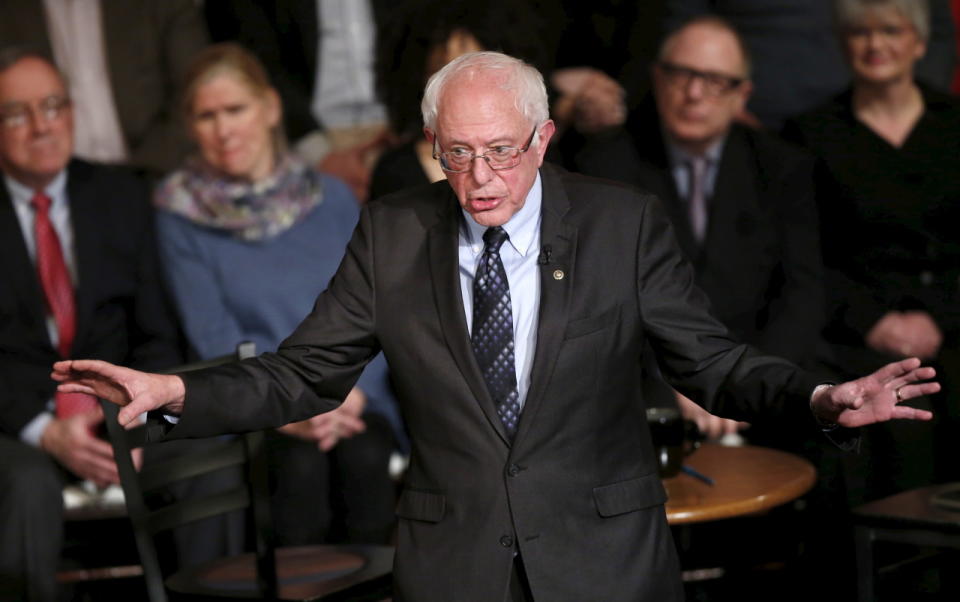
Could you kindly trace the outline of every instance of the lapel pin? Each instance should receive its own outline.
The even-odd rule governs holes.
[[[559,269],[558,269],[553,272],[553,278],[558,281],[563,279],[565,275],[564,271]]]

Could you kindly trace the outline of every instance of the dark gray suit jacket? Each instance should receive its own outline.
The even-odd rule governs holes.
[[[683,377],[680,389],[718,413],[743,418],[771,412],[814,425],[808,406],[814,382],[786,361],[763,356],[729,339],[724,328],[707,313],[705,296],[694,286],[692,270],[681,254],[668,221],[656,201],[621,185],[574,175],[546,166],[543,170],[542,245],[550,247],[550,259],[540,266],[542,294],[532,382],[514,442],[507,439],[472,352],[459,290],[457,245],[462,213],[447,183],[400,192],[367,205],[338,272],[312,312],[277,352],[241,364],[184,376],[187,392],[184,415],[170,436],[201,436],[273,426],[333,408],[348,391],[365,363],[381,348],[388,359],[412,442],[412,455],[398,507],[400,522],[395,576],[397,600],[505,600],[514,553],[522,553],[533,594],[539,600],[682,600],[675,548],[662,510],[665,499],[647,429],[637,360],[647,339],[660,354],[670,376]]]

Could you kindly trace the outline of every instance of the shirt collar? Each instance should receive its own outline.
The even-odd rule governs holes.
[[[541,176],[538,170],[535,180],[528,193],[522,207],[502,226],[509,236],[508,242],[521,256],[525,256],[539,246],[537,242],[541,218],[542,194]],[[465,227],[463,231],[467,239],[473,244],[482,241],[482,237],[487,227],[477,223],[465,210],[461,209],[464,218],[463,223]],[[540,252],[538,247],[534,252]]]
[[[664,140],[669,160],[672,166],[683,165],[688,165],[695,156],[682,149],[664,131]],[[710,145],[703,154],[703,158],[707,159],[708,165],[718,165],[728,135],[724,134]]]
[[[36,191],[5,174],[3,177],[4,182],[12,200],[17,205],[22,205],[31,206],[31,202]],[[66,169],[60,171],[48,185],[42,190],[51,200],[51,209],[63,203],[66,203]]]

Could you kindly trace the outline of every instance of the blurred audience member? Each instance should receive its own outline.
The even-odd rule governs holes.
[[[98,0],[11,0],[2,4],[3,17],[0,21],[0,45],[29,45],[55,58],[57,65],[67,77],[76,120],[76,156],[92,161],[129,164],[152,175],[161,175],[174,168],[189,148],[189,142],[177,120],[175,105],[178,85],[190,58],[207,43],[207,35],[194,0],[125,0],[121,2],[102,2]]]
[[[537,38],[543,39],[547,48],[553,49],[554,59],[553,67],[562,69],[570,67],[587,66],[603,72],[617,80],[625,89],[628,106],[632,109],[650,90],[649,71],[662,37],[661,28],[665,12],[665,2],[639,2],[632,0],[528,0],[547,25]]]
[[[270,73],[286,109],[286,132],[298,153],[308,162],[340,177],[350,185],[358,199],[365,201],[367,197],[370,169],[386,142],[386,114],[374,91],[374,58],[377,27],[393,5],[385,0],[278,0],[274,2],[260,2],[256,0],[221,0],[206,3],[205,12],[214,41],[237,41],[256,54]]]
[[[950,414],[957,415],[956,399],[946,406],[947,395],[956,394],[958,287],[960,283],[960,244],[955,227],[960,209],[960,102],[916,81],[915,67],[926,51],[930,33],[930,14],[925,0],[839,0],[836,4],[837,28],[853,75],[853,87],[824,106],[789,123],[784,134],[810,148],[819,160],[816,179],[830,305],[826,333],[833,355],[829,360],[838,373],[848,374],[898,358],[914,356],[939,363],[944,392],[932,398],[937,423],[933,425],[898,425],[867,429],[866,443],[870,445],[868,481],[859,488],[855,501],[933,482],[936,478],[932,431],[948,427]],[[957,478],[953,451],[949,453],[950,472],[938,476]]]
[[[183,106],[189,130],[201,151],[160,184],[157,193],[159,243],[189,341],[203,359],[230,352],[238,341],[253,340],[259,350],[272,350],[307,314],[339,264],[360,212],[355,197],[341,181],[321,174],[285,149],[280,98],[257,58],[237,44],[216,44],[199,54],[188,73]],[[395,444],[392,426],[400,422],[387,378],[385,359],[380,355],[366,368],[358,384],[340,408],[305,421],[284,426],[268,438],[272,472],[274,517],[281,541],[286,544],[318,543],[327,539],[331,523],[330,498],[342,507],[347,539],[353,542],[386,542],[392,532],[394,495],[387,465]]]
[[[653,95],[631,114],[624,133],[593,142],[579,156],[579,166],[584,173],[624,181],[655,193],[662,200],[675,229],[682,250],[695,267],[697,283],[708,294],[715,313],[736,336],[770,353],[804,363],[813,357],[818,340],[823,300],[816,213],[813,197],[812,160],[773,137],[734,122],[752,92],[750,57],[738,33],[723,19],[708,16],[694,19],[666,38],[653,71]],[[676,393],[684,414],[712,438],[735,430],[744,424],[713,417],[699,406]],[[673,393],[658,379],[648,384],[661,405],[669,403]],[[659,371],[652,362],[645,368],[654,375]],[[782,428],[774,440],[784,445]]]
[[[527,2],[496,1],[481,4],[460,0],[406,0],[400,3],[381,29],[377,44],[377,90],[386,105],[392,130],[399,144],[384,154],[375,169],[371,187],[371,199],[410,186],[441,180],[444,176],[433,156],[433,147],[423,138],[419,103],[424,85],[431,75],[453,59],[468,52],[483,50],[498,50],[520,58],[548,73],[552,62],[547,55],[547,47],[538,35],[545,23]],[[623,90],[612,78],[592,67],[574,67],[553,71],[547,85],[552,87],[552,117],[557,123],[559,132],[574,130],[577,145],[582,139],[579,134],[591,135],[621,125],[625,117]],[[558,150],[552,149],[551,160],[564,161]]]
[[[448,2],[433,0],[406,0],[398,6],[391,19],[380,31],[376,67],[378,93],[385,103],[392,131],[399,144],[383,154],[375,167],[371,184],[371,199],[408,187],[444,179],[444,174],[433,155],[433,147],[423,136],[420,100],[427,79],[454,58],[469,52],[494,48],[522,58],[535,65],[543,65],[545,58],[542,46],[532,33],[537,30],[536,16],[519,3],[498,2],[494,7],[456,0]]]
[[[0,265],[0,379],[4,393],[0,411],[0,597],[5,600],[57,600],[55,575],[60,555],[63,522],[62,489],[66,483],[86,479],[100,486],[119,482],[111,446],[93,433],[104,418],[95,397],[57,393],[50,377],[51,364],[63,357],[90,357],[157,369],[169,368],[182,360],[173,310],[162,288],[146,186],[125,172],[72,158],[76,116],[65,82],[51,62],[39,54],[10,47],[0,53],[0,209],[2,261]]]
[[[670,29],[696,15],[711,14],[726,17],[741,32],[754,59],[754,78],[755,90],[749,105],[750,114],[746,119],[757,120],[768,128],[779,130],[786,118],[814,108],[842,90],[851,80],[834,32],[830,3],[824,0],[799,0],[772,3],[767,0],[666,0],[667,14],[666,27]],[[950,16],[949,0],[934,0],[931,5],[933,9],[933,27],[927,39],[930,48],[926,58],[917,65],[917,76],[940,90],[948,90],[956,61],[955,32]]]

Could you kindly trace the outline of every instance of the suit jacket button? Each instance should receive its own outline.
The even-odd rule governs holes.
[[[515,464],[511,464],[508,469],[508,475],[512,477],[516,477],[521,471],[521,469]]]
[[[509,548],[513,547],[514,541],[512,537],[508,535],[503,535],[499,540],[500,545],[505,548]]]

